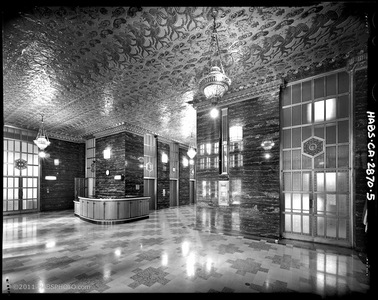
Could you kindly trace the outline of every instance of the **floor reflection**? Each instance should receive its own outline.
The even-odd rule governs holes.
[[[150,212],[149,219],[112,226],[92,224],[75,217],[71,211],[32,214],[25,216],[3,217],[3,293],[8,293],[7,278],[10,285],[10,293],[136,293],[153,292],[206,293],[210,292],[243,293],[290,293],[295,292],[316,294],[322,296],[336,295],[341,296],[357,293],[364,295],[369,291],[369,277],[365,273],[365,267],[354,251],[331,247],[302,247],[291,244],[282,244],[269,241],[245,238],[239,235],[229,235],[211,232],[213,226],[235,231],[239,222],[234,211],[220,211],[199,209],[195,206],[185,206]],[[224,216],[231,217],[235,224],[225,221]]]

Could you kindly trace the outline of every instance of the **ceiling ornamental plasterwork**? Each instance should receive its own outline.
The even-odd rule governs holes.
[[[187,144],[196,130],[196,112],[191,103],[199,107],[203,98],[198,91],[198,82],[208,70],[208,49],[212,23],[211,7],[97,7],[37,7],[17,13],[16,17],[6,19],[3,25],[3,106],[4,124],[35,130],[39,127],[41,112],[44,116],[45,128],[51,136],[71,136],[73,140],[81,140],[117,127],[140,133],[147,132]],[[364,18],[367,8],[360,4],[319,2],[308,6],[259,7],[218,7],[216,23],[225,73],[233,80],[230,89],[224,97],[225,102],[238,99],[244,94],[256,93],[291,76],[326,66],[344,65],[347,58],[366,52],[368,35]]]

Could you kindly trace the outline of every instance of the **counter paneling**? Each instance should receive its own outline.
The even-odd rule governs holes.
[[[123,223],[146,218],[149,218],[149,205],[150,197],[129,197],[117,199],[93,198],[79,197],[79,201],[74,201],[75,215],[87,221],[99,224],[106,224]]]

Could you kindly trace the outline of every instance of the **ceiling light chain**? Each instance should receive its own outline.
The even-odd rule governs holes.
[[[212,15],[213,17],[213,30],[210,45],[210,56],[209,60],[210,66],[210,73],[204,76],[199,82],[199,87],[200,91],[204,94],[207,99],[211,99],[213,103],[223,96],[228,90],[231,83],[231,79],[225,74],[222,62],[217,33],[216,26],[216,20],[215,22],[217,12],[214,10]],[[212,50],[215,46],[216,50],[215,56],[218,54],[220,63],[220,68],[213,62],[212,57]]]

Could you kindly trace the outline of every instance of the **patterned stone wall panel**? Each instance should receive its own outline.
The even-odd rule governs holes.
[[[113,135],[96,139],[96,176],[95,195],[98,197],[125,197],[125,182],[121,180],[115,180],[114,175],[125,175],[125,132]],[[103,151],[107,148],[111,150],[111,155],[110,159],[104,159]],[[106,170],[109,170],[109,175],[106,174]]]
[[[186,155],[187,149],[179,148],[179,205],[188,205],[190,200],[189,197],[189,186],[190,170],[189,165],[184,167],[183,162],[183,157],[188,158],[187,153]]]
[[[124,163],[125,173],[125,194],[130,195],[143,196],[144,190],[144,183],[143,176],[144,178],[143,169],[139,166],[141,165],[140,158],[143,158],[144,154],[143,136],[134,134],[129,132],[124,132],[125,144],[125,159]]]
[[[51,143],[45,151],[48,153],[49,157],[42,159],[42,166],[40,188],[40,205],[41,211],[46,211],[70,209],[73,208],[73,202],[75,195],[74,187],[75,189],[74,178],[85,178],[85,143],[75,143],[53,139],[50,139]],[[53,181],[45,180],[45,176],[56,176],[57,180]],[[59,159],[59,166],[54,165],[54,159]]]
[[[354,199],[354,210],[353,214],[354,218],[355,242],[355,248],[361,250],[366,248],[366,239],[365,226],[363,223],[363,213],[366,197],[366,178],[367,152],[367,117],[366,113],[367,109],[367,69],[362,69],[355,72],[353,87],[355,87],[354,110],[354,132],[355,130],[354,139],[354,164],[355,180]]]
[[[168,160],[168,163],[162,163],[162,154],[163,152],[169,155],[170,145],[167,143],[162,142],[158,140],[157,146],[158,148],[158,153],[157,162],[158,166],[157,175],[157,209],[161,209],[170,207],[169,189],[170,187],[169,173],[170,167],[170,160]],[[165,194],[163,194],[163,190],[165,190]]]

